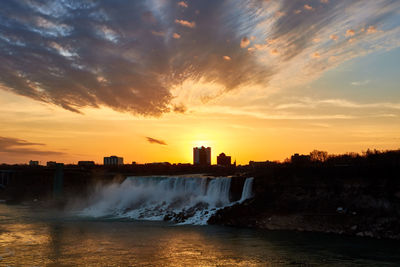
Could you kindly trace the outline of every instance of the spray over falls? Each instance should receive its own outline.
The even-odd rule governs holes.
[[[253,178],[247,178],[243,186],[242,192],[240,200],[234,201],[230,200],[231,178],[175,177],[128,177],[122,184],[112,184],[98,188],[92,197],[89,206],[83,210],[81,214],[85,216],[100,217],[108,216],[137,219],[138,220],[167,220],[183,224],[206,224],[208,220],[217,210],[245,200],[252,196],[252,188]]]

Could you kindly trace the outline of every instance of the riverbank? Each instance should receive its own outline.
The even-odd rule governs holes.
[[[399,164],[364,164],[345,166],[322,164],[303,165],[299,166],[278,164],[267,168],[255,170],[247,175],[254,175],[253,198],[246,201],[220,210],[207,222],[213,224],[274,230],[288,230],[331,233],[379,238],[400,239],[400,187]]]

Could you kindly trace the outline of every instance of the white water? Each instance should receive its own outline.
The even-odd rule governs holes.
[[[254,178],[252,177],[246,179],[243,187],[242,194],[241,198],[239,202],[242,202],[252,197],[252,190],[253,182]]]
[[[113,184],[98,188],[90,201],[91,204],[80,213],[85,216],[100,217],[106,216],[125,217],[140,220],[161,220],[168,219],[183,224],[206,224],[208,219],[219,209],[237,203],[230,201],[230,190],[231,178],[208,178],[192,177],[188,178],[182,177],[128,177],[122,184]],[[245,182],[240,202],[252,196],[251,190],[253,178],[248,178]]]

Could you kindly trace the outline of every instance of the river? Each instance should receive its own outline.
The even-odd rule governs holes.
[[[86,201],[75,199],[62,211],[45,207],[42,200],[19,205],[10,205],[0,204],[0,266],[191,266],[383,266],[400,266],[400,242],[396,241],[325,234],[258,230],[206,225],[207,218],[217,210],[234,203],[244,201],[251,196],[252,179],[248,178],[244,183],[242,193],[237,199],[231,199],[229,194],[230,180],[226,178],[182,177],[132,177],[126,179],[123,183],[97,187]]]
[[[152,221],[139,221],[127,219],[93,219],[78,217],[56,211],[52,212],[30,206],[8,206],[0,203],[0,266],[275,266],[298,265],[367,266],[400,266],[400,243],[395,241],[348,237],[326,234],[302,233],[278,231],[264,231],[214,226],[177,225],[172,223]]]

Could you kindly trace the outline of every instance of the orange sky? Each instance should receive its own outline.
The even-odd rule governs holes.
[[[192,147],[201,145],[212,146],[212,163],[222,151],[244,165],[251,161],[284,160],[294,153],[308,153],[316,148],[331,153],[362,152],[369,148],[397,150],[400,146],[400,3],[392,0],[334,1],[307,0],[294,2],[280,1],[189,1],[185,2],[154,0],[143,3],[137,1],[117,2],[111,6],[104,3],[80,5],[78,1],[68,4],[61,1],[50,1],[41,5],[35,2],[20,5],[11,0],[4,2],[0,14],[8,21],[0,35],[0,163],[26,163],[31,160],[75,163],[80,160],[93,160],[101,164],[104,156],[116,155],[124,157],[125,162],[192,162]],[[161,142],[149,142],[148,137]]]

